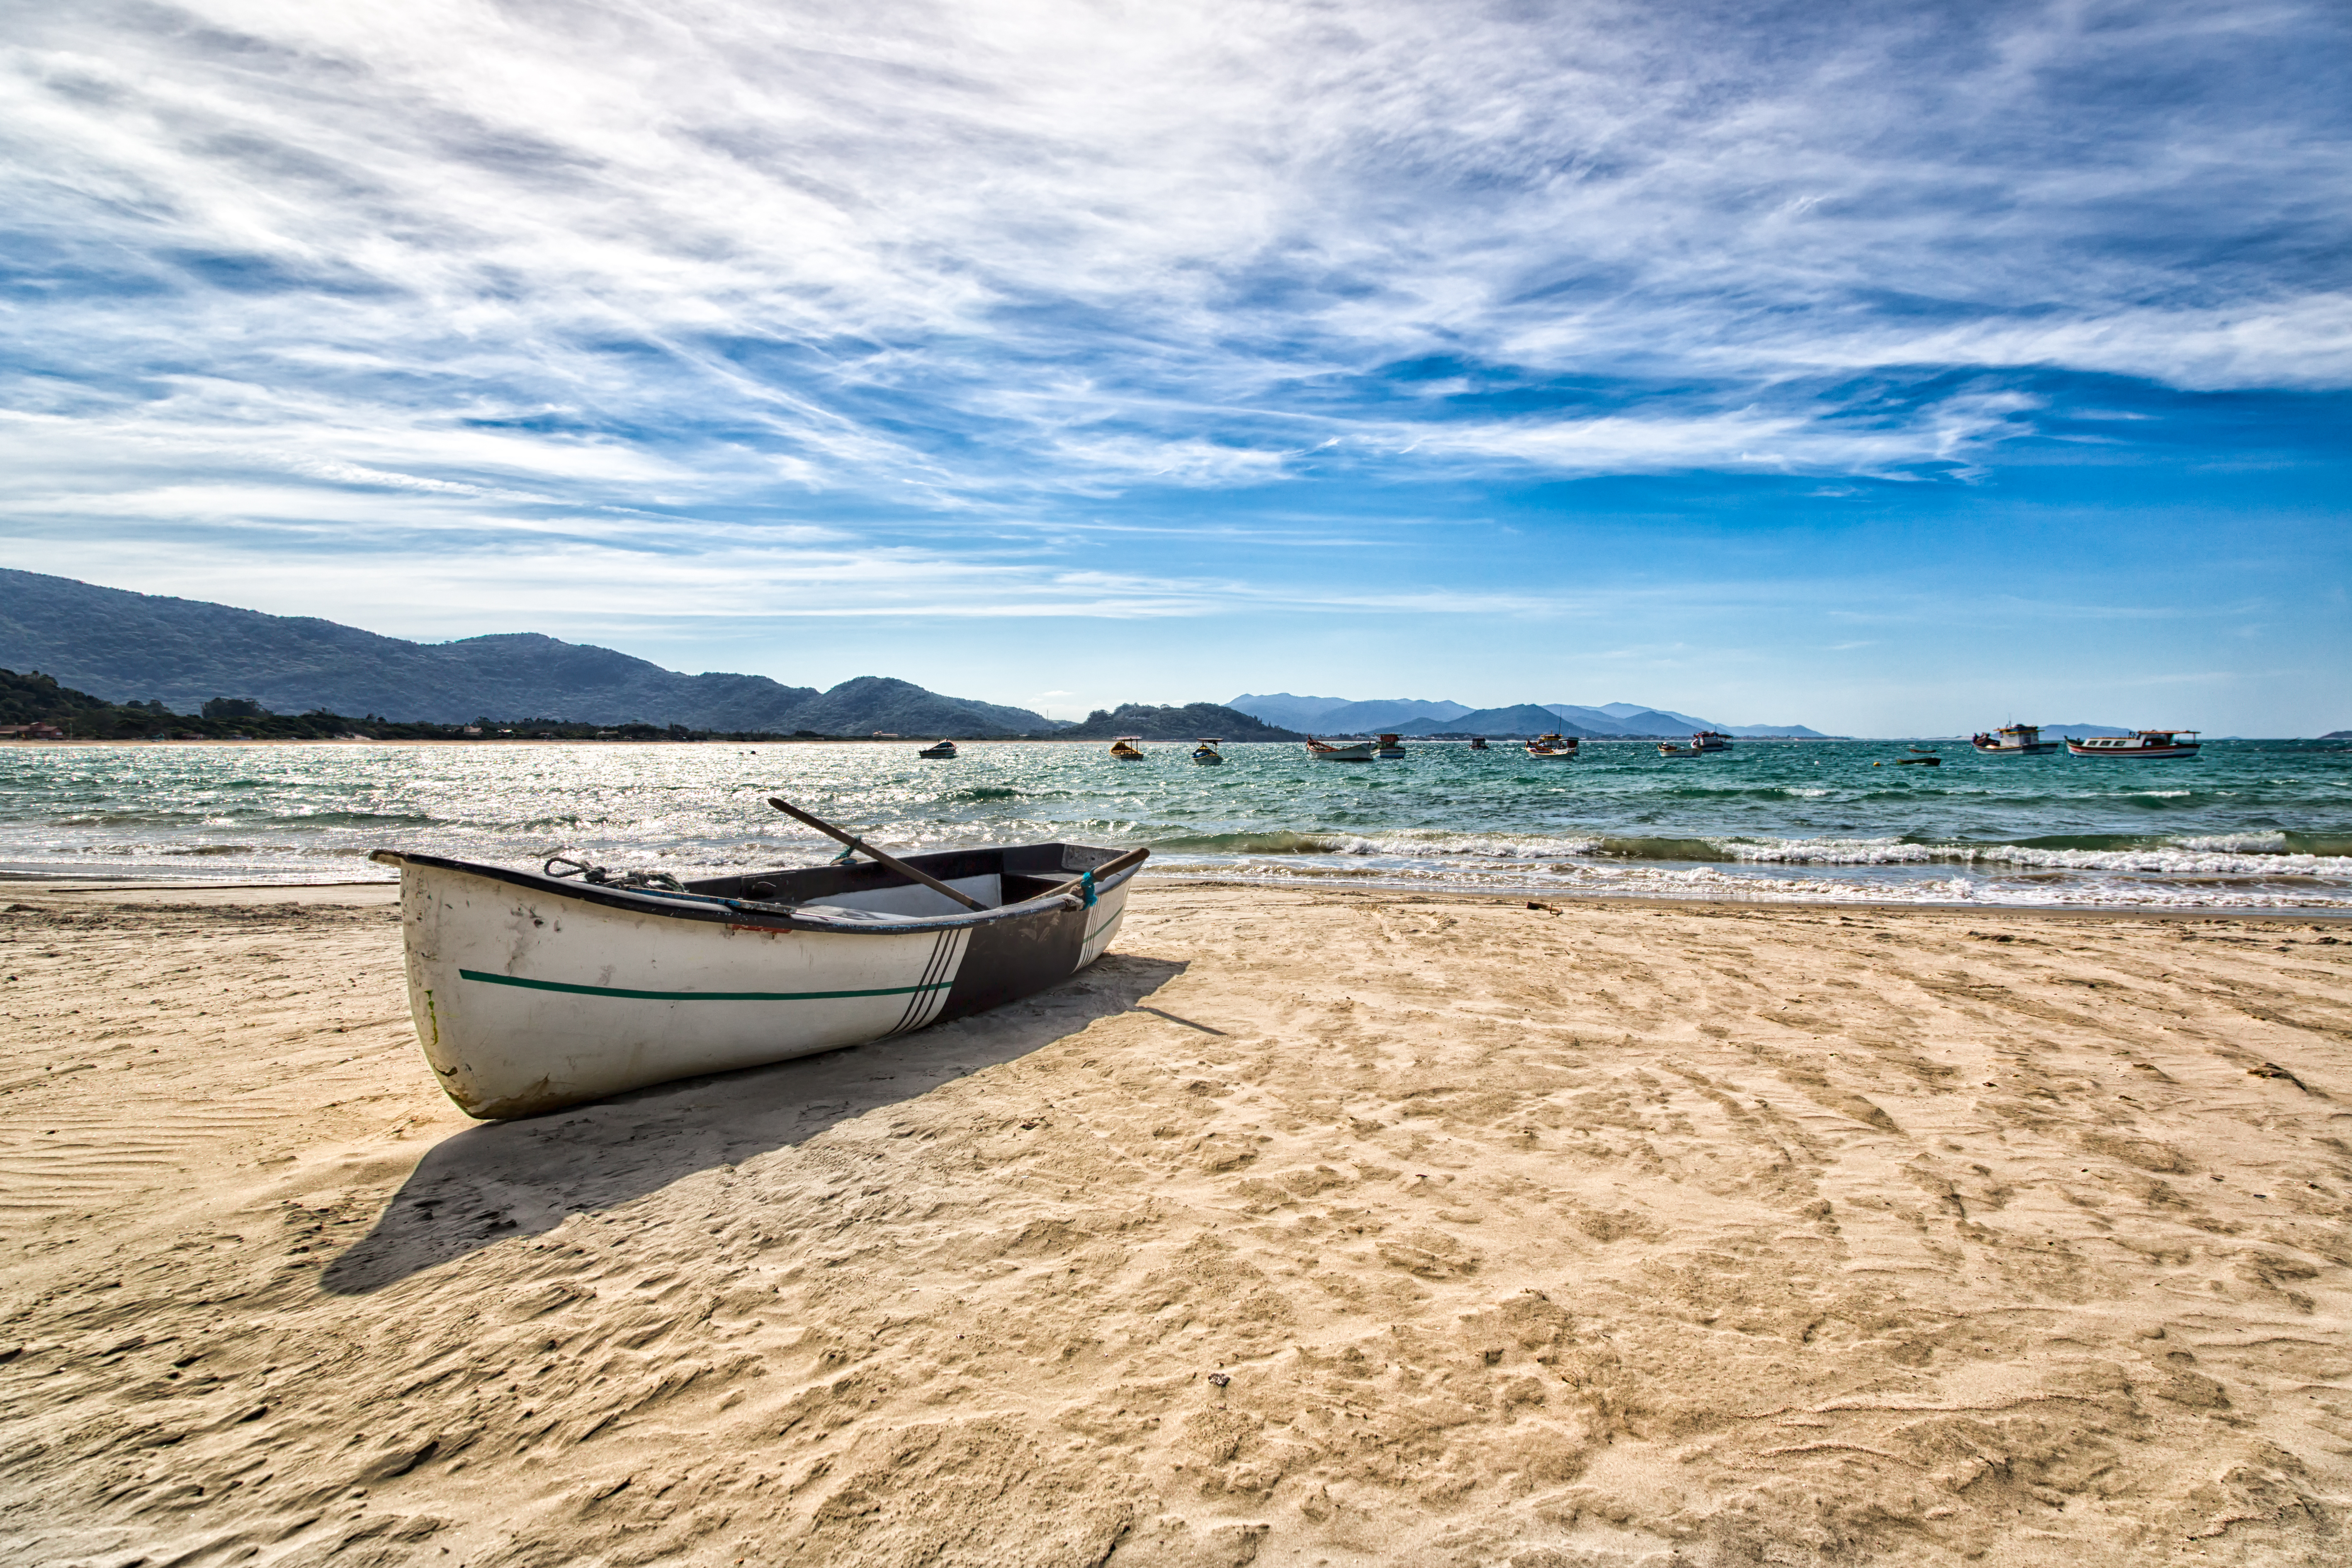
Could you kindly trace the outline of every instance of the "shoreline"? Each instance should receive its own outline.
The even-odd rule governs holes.
[[[1563,892],[1533,886],[1520,890],[1435,889],[1365,880],[1308,883],[1241,878],[1158,875],[1146,872],[1139,882],[1153,888],[1293,893],[1308,896],[1373,896],[1415,902],[1519,903],[1619,905],[1669,910],[1759,911],[1783,914],[1807,914],[1832,910],[1893,915],[1906,913],[2194,921],[2266,920],[2290,922],[2352,922],[2352,908],[2292,907],[2082,905],[1957,901],[1946,903],[1835,899],[1726,898],[1717,894],[1682,899],[1643,894]],[[397,890],[398,878],[240,882],[161,878],[64,878],[0,870],[0,887],[71,894],[185,890],[247,890],[378,887]]]

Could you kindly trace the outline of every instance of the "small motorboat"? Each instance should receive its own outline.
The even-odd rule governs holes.
[[[1726,733],[1704,730],[1694,733],[1690,748],[1698,752],[1710,752],[1728,749],[1734,738]]]
[[[1221,765],[1224,760],[1219,748],[1223,743],[1217,737],[1204,737],[1199,741],[1192,754],[1192,763],[1205,766]]]
[[[1678,746],[1672,743],[1661,742],[1657,747],[1658,755],[1666,759],[1688,759],[1704,755],[1697,747]]]
[[[1933,754],[1919,754],[1907,756],[1895,759],[1895,766],[1918,766],[1936,767],[1940,766],[1941,759],[1939,756]]]
[[[2195,758],[2201,752],[2198,730],[2141,730],[2125,737],[2066,737],[2065,744],[2071,756],[2139,760]]]
[[[1377,759],[1403,759],[1408,755],[1401,744],[1399,736],[1394,734],[1384,734],[1378,737],[1375,756]]]
[[[1140,737],[1131,736],[1117,737],[1108,748],[1108,755],[1112,759],[1123,761],[1140,760],[1145,759],[1147,754],[1139,747]]]
[[[1315,760],[1332,762],[1369,762],[1374,760],[1374,742],[1364,742],[1340,746],[1326,743],[1310,737],[1306,743],[1310,757]]]
[[[2055,741],[2042,741],[2040,727],[2011,724],[1990,734],[1979,733],[1971,737],[1970,746],[1979,754],[2000,756],[2048,755],[2059,751],[2059,743]]]
[[[942,739],[932,746],[919,749],[916,755],[920,758],[938,759],[955,759],[959,754],[955,743],[950,739]]]
[[[1578,737],[1567,737],[1556,733],[1548,733],[1528,742],[1525,748],[1527,757],[1538,760],[1568,760],[1576,758],[1580,742]]]
[[[1490,749],[1487,740],[1485,737],[1475,737],[1469,742],[1469,749],[1475,751],[1485,751]]]
[[[893,860],[828,827],[875,860],[684,881],[657,873],[620,875],[560,858],[533,872],[380,849],[370,858],[399,868],[409,1001],[421,1048],[444,1092],[467,1114],[485,1120],[527,1115],[688,1076],[753,1067],[876,1040],[980,1012],[1042,990],[1096,961],[1117,935],[1131,879],[1149,852],[1054,842],[941,852]]]

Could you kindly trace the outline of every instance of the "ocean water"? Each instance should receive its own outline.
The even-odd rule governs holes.
[[[1534,763],[1515,747],[1415,744],[1406,760],[1358,765],[1314,763],[1295,745],[1233,745],[1222,768],[1192,766],[1187,745],[1158,744],[1141,763],[1112,762],[1098,744],[969,744],[955,762],[919,761],[909,744],[0,747],[0,873],[108,878],[321,881],[381,876],[365,853],[385,846],[520,866],[557,852],[688,875],[825,859],[834,846],[764,806],[775,793],[900,851],[1050,839],[1154,847],[1153,875],[1504,892],[2041,905],[2352,911],[2352,748],[2333,741],[2219,741],[2193,762],[2100,762],[2066,757],[1986,758],[1945,744],[1940,768],[1894,767],[1901,744],[1742,742],[1725,754],[1669,763],[1646,744],[1588,743],[1574,762]]]

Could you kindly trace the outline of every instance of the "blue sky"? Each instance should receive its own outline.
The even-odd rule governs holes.
[[[815,685],[872,672],[1068,716],[1113,701],[1222,699],[1242,690],[1662,705],[1717,718],[1874,734],[1972,728],[2016,716],[2291,735],[2352,725],[2351,476],[2350,11],[2336,4],[136,4],[93,3],[12,17],[0,95],[0,520],[11,565],[433,639],[523,629]]]

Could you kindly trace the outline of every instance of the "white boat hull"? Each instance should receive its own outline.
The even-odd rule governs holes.
[[[2067,747],[2072,756],[2118,760],[2153,760],[2190,758],[2199,756],[2201,748],[2198,746],[2153,747],[2131,748],[2124,747],[2093,747],[2079,746],[2070,741]]]
[[[1368,762],[1375,759],[1375,749],[1373,744],[1370,742],[1341,747],[1328,747],[1311,750],[1311,754],[1316,760],[1330,762]]]
[[[764,901],[667,897],[425,857],[385,855],[402,867],[402,909],[411,1011],[425,1059],[446,1094],[469,1115],[488,1119],[530,1114],[684,1077],[747,1068],[879,1040],[1031,994],[1096,961],[1116,936],[1132,870],[1105,883],[1090,906],[1069,895],[964,914],[940,894],[909,883],[837,894],[826,904],[792,909]],[[1040,876],[946,876],[950,885],[993,904],[1010,882],[1025,894]]]

